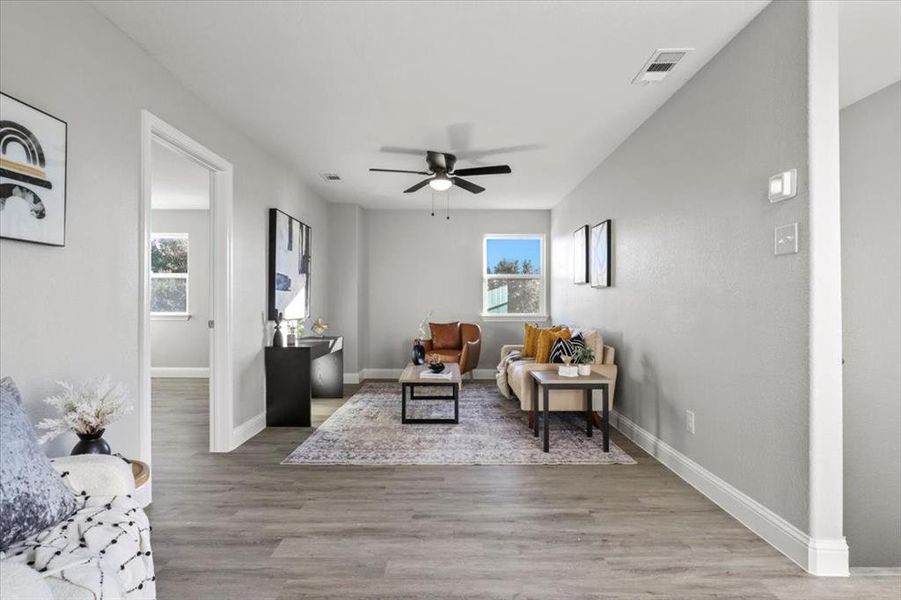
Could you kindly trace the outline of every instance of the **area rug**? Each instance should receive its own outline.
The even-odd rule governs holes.
[[[465,383],[460,393],[459,424],[400,424],[401,395],[400,384],[379,383],[365,385],[284,460],[282,464],[303,465],[547,465],[575,464],[586,465],[635,464],[634,460],[611,441],[609,453],[602,452],[602,432],[596,428],[593,438],[586,437],[584,416],[577,413],[551,413],[550,452],[543,452],[540,439],[533,436],[527,425],[527,413],[521,410],[518,400],[509,400],[501,396],[493,384]],[[408,400],[408,417],[416,418],[453,416],[453,403],[449,401]],[[429,389],[419,388],[416,395],[429,395]]]

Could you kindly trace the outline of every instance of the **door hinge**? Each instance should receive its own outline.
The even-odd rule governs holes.
[[[214,320],[208,320],[208,327],[209,329],[213,329],[214,327]]]

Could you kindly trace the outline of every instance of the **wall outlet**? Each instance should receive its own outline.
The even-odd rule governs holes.
[[[686,429],[689,433],[694,434],[695,432],[695,413],[690,410],[686,410]]]

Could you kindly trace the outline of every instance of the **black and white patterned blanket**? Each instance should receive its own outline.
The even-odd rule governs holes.
[[[125,599],[134,600],[152,600],[156,598],[154,568],[150,545],[150,526],[146,514],[130,496],[89,496],[77,496],[79,507],[67,520],[15,544],[5,551],[6,560],[25,563],[46,577],[57,577],[77,586],[90,590],[96,598],[103,600]]]

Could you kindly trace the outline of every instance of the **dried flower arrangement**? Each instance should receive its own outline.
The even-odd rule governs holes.
[[[77,387],[64,381],[57,382],[63,389],[62,393],[46,398],[45,402],[59,411],[62,416],[58,418],[44,418],[36,427],[48,431],[38,440],[42,444],[57,437],[63,433],[70,431],[81,434],[96,434],[101,432],[111,423],[131,411],[133,407],[129,401],[127,391],[123,384],[113,384],[109,376],[88,380]]]

